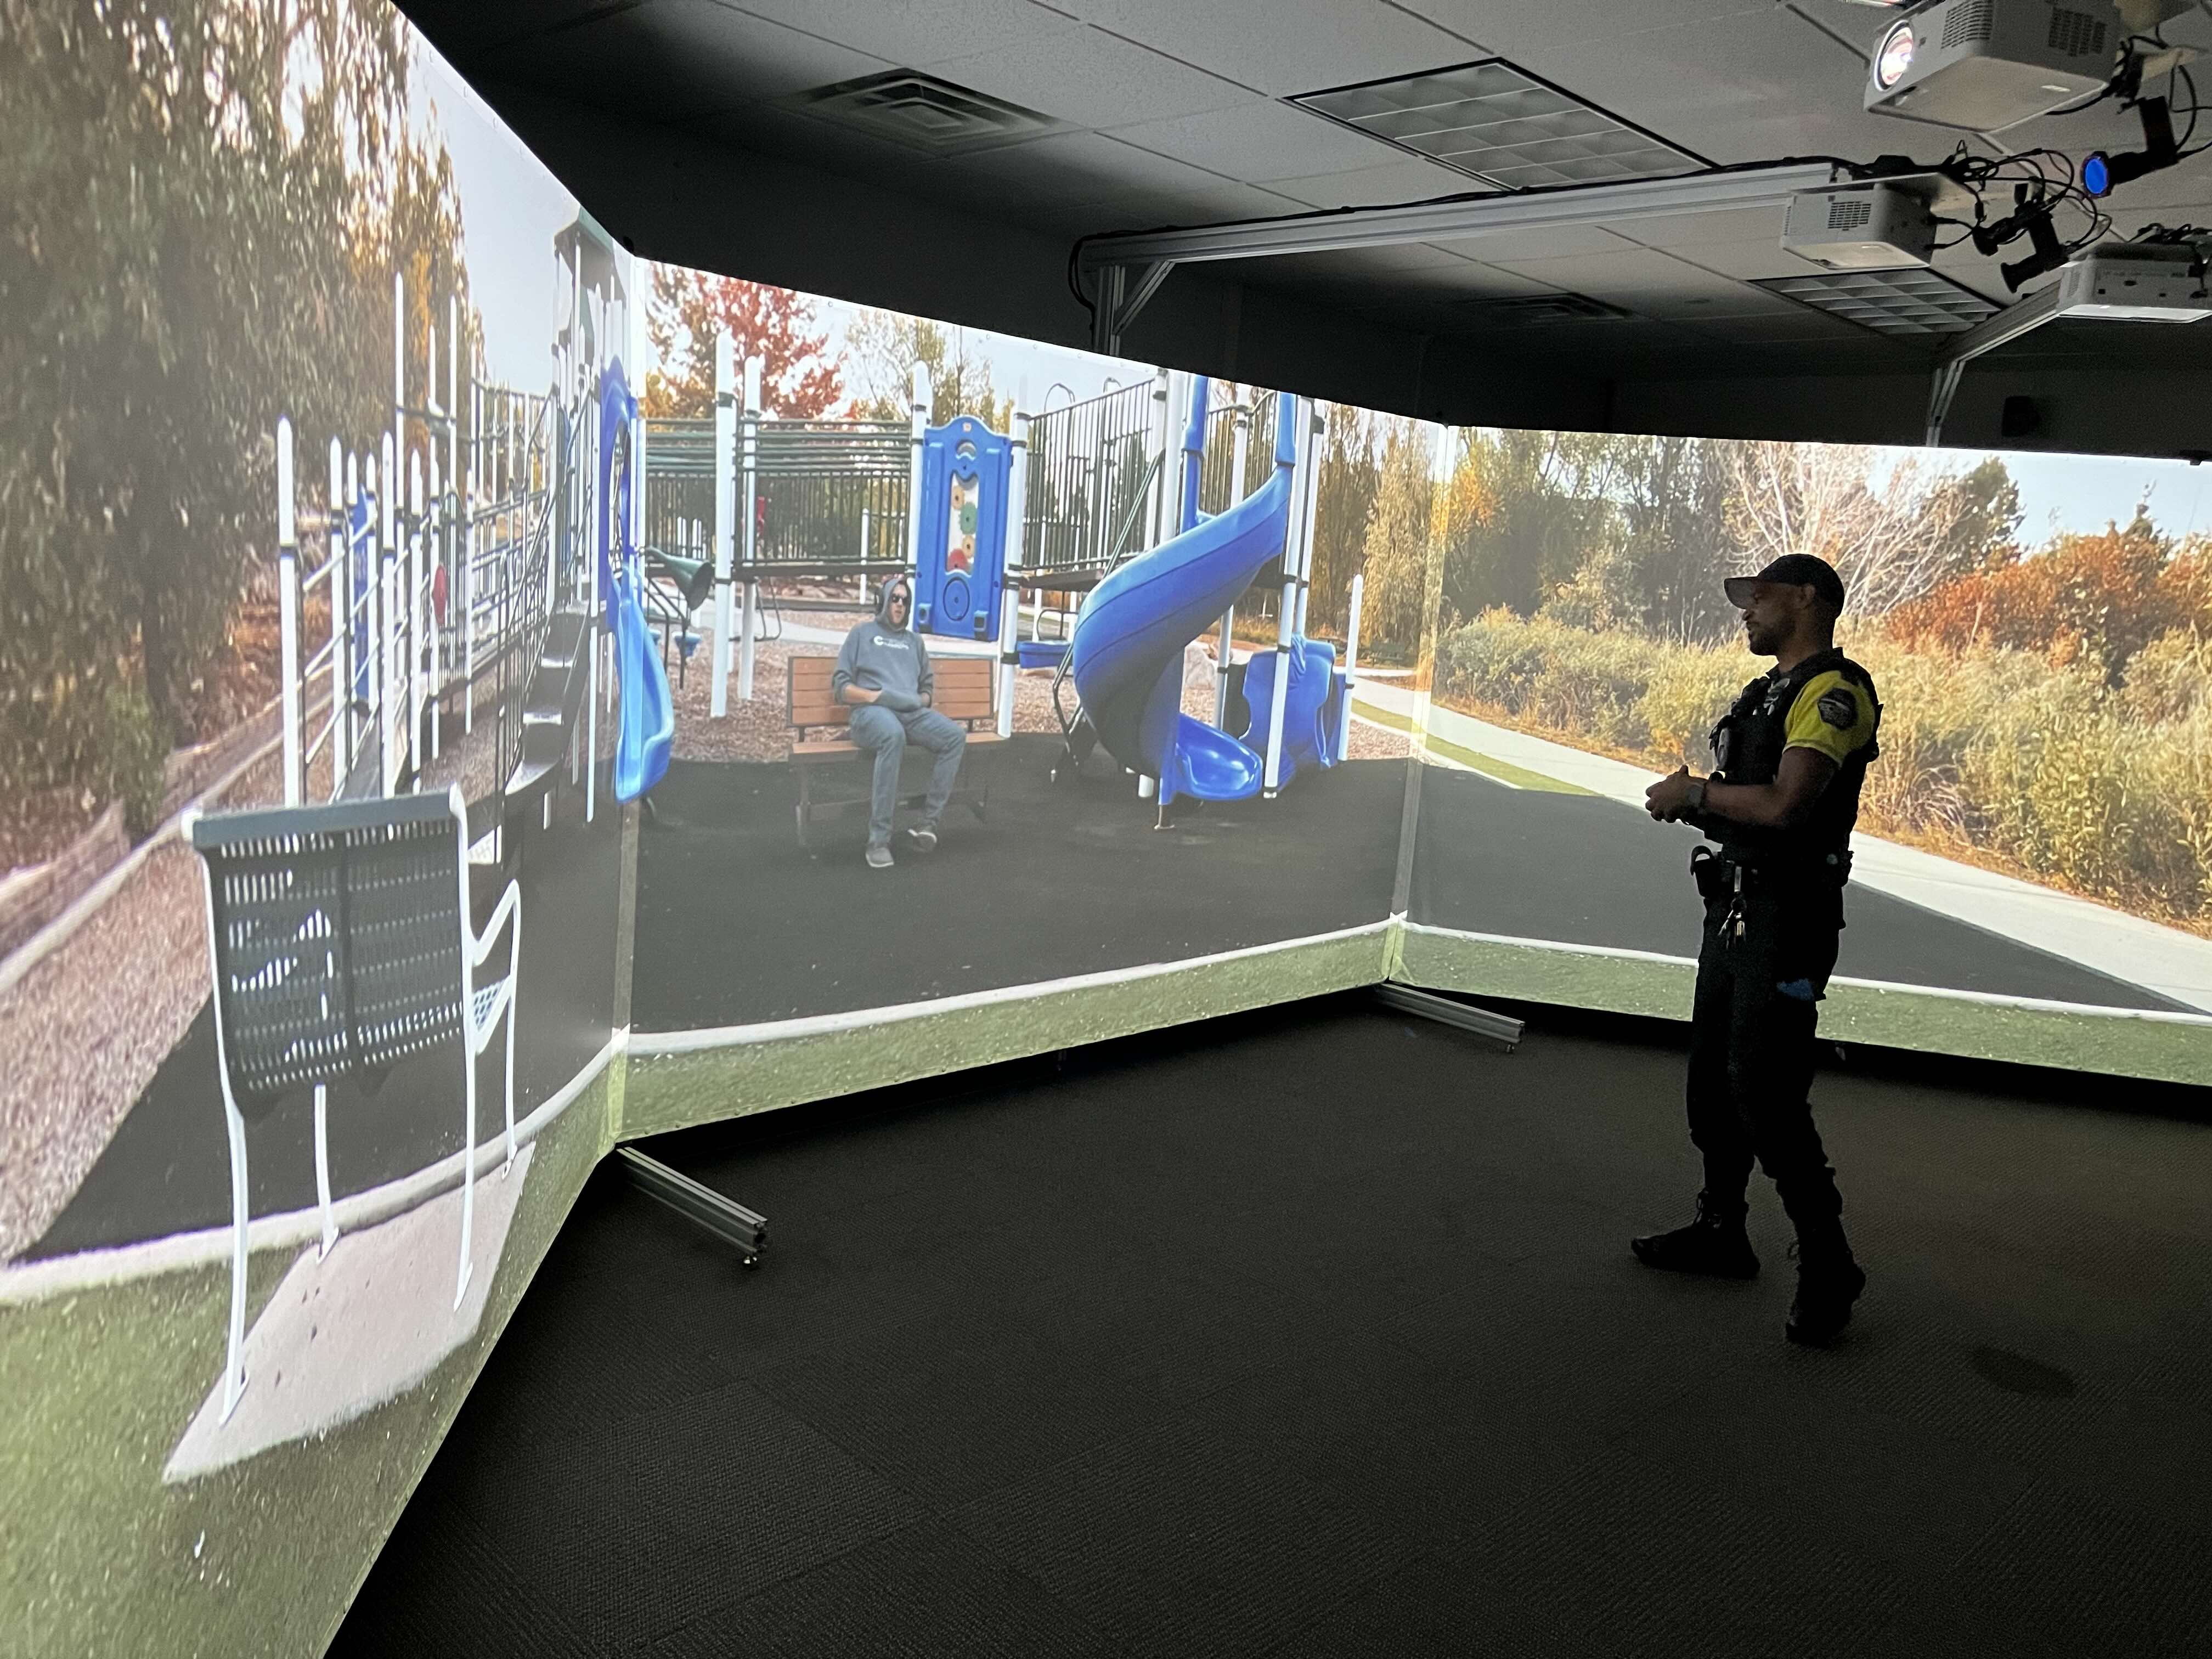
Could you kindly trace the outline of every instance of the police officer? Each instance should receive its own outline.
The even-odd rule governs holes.
[[[1723,584],[1729,601],[1741,611],[1751,652],[1776,659],[1775,669],[1747,685],[1711,737],[1717,768],[1709,778],[1679,769],[1648,790],[1647,808],[1656,819],[1691,823],[1708,836],[1691,860],[1706,907],[1695,994],[1686,1095],[1691,1139],[1703,1157],[1705,1180],[1694,1221],[1675,1231],[1633,1239],[1637,1258],[1653,1267],[1749,1279],[1759,1266],[1746,1234],[1747,1189],[1754,1158],[1772,1181],[1797,1234],[1798,1285],[1785,1330],[1793,1341],[1826,1344],[1844,1328],[1866,1282],[1841,1226],[1842,1200],[1809,1109],[1817,1008],[1837,957],[1851,836],[1866,767],[1876,756],[1881,707],[1869,674],[1833,647],[1833,625],[1845,599],[1841,579],[1825,560],[1796,553]]]

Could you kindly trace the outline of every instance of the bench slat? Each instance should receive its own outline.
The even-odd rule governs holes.
[[[991,659],[964,657],[933,659],[935,708],[957,722],[990,720],[996,712],[996,665]],[[787,707],[789,725],[803,728],[848,725],[853,708],[836,700],[831,690],[836,659],[824,656],[800,656],[789,659]]]

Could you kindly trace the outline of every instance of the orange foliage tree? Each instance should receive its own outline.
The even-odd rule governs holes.
[[[763,358],[763,403],[770,412],[787,418],[811,418],[827,415],[842,398],[838,363],[829,355],[827,333],[817,325],[813,300],[796,291],[676,266],[653,265],[646,327],[661,366],[647,373],[642,405],[648,416],[698,416],[713,411],[714,342],[720,331],[732,338],[738,374],[749,356]]]
[[[2212,558],[2201,545],[2179,550],[2140,507],[2129,524],[2092,535],[2063,533],[2037,556],[2008,560],[1954,579],[1889,614],[1886,631],[1908,648],[1961,651],[1978,645],[2043,653],[2057,665],[2089,658],[2117,684],[2129,659],[2156,636],[2175,628],[2212,626]]]

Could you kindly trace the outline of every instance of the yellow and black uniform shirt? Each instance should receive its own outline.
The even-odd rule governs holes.
[[[1833,670],[1815,675],[1801,688],[1786,717],[1784,748],[1808,748],[1841,765],[1874,738],[1877,726],[1874,701],[1865,686]]]

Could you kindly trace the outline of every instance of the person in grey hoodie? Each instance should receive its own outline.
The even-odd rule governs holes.
[[[934,849],[938,823],[959,771],[968,735],[959,726],[929,706],[934,684],[927,651],[920,635],[909,627],[911,586],[901,576],[884,586],[877,618],[853,628],[842,644],[832,677],[833,695],[853,708],[848,726],[854,742],[873,754],[873,790],[866,860],[872,868],[886,868],[893,863],[890,845],[898,795],[902,752],[909,742],[926,749],[935,757],[921,823],[908,830],[908,844],[921,853]]]

